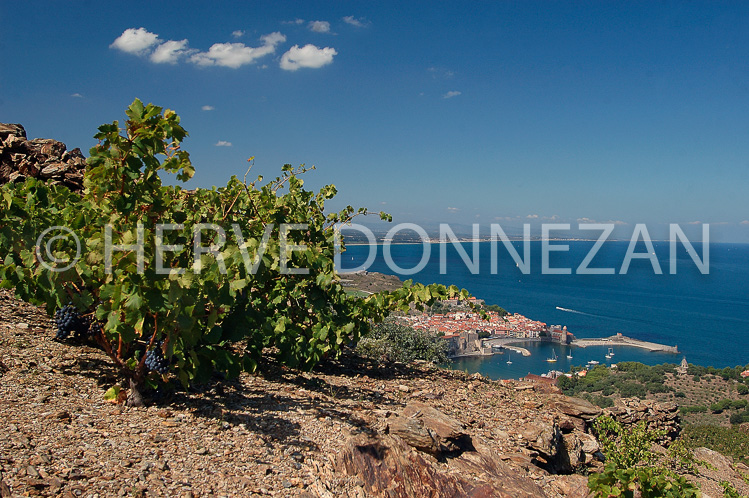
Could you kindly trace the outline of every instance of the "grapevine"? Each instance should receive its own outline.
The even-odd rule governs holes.
[[[232,177],[224,187],[192,190],[162,184],[160,174],[167,173],[184,182],[192,177],[195,169],[181,143],[187,134],[175,112],[136,99],[126,111],[128,120],[121,125],[118,121],[100,126],[86,166],[83,196],[33,178],[0,187],[0,251],[6,256],[0,262],[0,287],[13,288],[19,298],[45,306],[54,317],[59,341],[71,337],[96,341],[134,390],[156,386],[171,374],[185,386],[210,378],[217,371],[227,377],[256,369],[265,352],[273,351],[280,362],[292,368],[309,369],[323,359],[339,355],[344,345],[356,342],[392,310],[432,304],[437,299],[468,294],[453,287],[406,283],[402,288],[361,298],[347,295],[335,270],[336,227],[368,212],[348,207],[339,212],[325,213],[325,203],[338,193],[332,184],[313,192],[305,189],[302,177],[310,168],[285,165],[276,179],[249,182]],[[81,243],[58,237],[46,250],[63,262],[80,247],[82,256],[66,269],[51,269],[38,259],[36,241],[47,228],[58,226],[69,228]],[[290,255],[281,249],[281,239],[297,248]],[[284,267],[308,270],[304,273],[284,272]],[[283,233],[281,225],[304,227]],[[158,249],[171,246],[166,256]],[[199,233],[201,245],[192,243]]]

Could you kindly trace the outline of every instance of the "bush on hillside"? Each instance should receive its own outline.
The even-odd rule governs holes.
[[[388,318],[383,322],[374,326],[369,334],[358,342],[356,351],[363,356],[380,361],[391,362],[395,361],[406,363],[416,360],[423,360],[439,364],[447,362],[447,342],[431,333],[423,330],[416,330],[393,318]]]
[[[597,418],[594,428],[602,447],[602,451],[606,458],[604,469],[599,473],[590,473],[588,480],[588,486],[596,497],[626,496],[631,497],[636,495],[645,498],[667,497],[676,498],[695,497],[699,496],[699,489],[676,473],[675,470],[692,469],[694,464],[690,453],[683,451],[681,445],[673,444],[666,456],[652,450],[654,442],[663,435],[662,431],[648,430],[644,422],[640,422],[625,429],[620,423],[607,415]]]

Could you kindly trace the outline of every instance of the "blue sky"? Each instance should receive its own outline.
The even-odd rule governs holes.
[[[749,241],[749,132],[749,4],[741,2],[210,2],[27,2],[3,2],[0,13],[0,121],[23,123],[31,137],[54,137],[87,152],[98,124],[124,118],[124,108],[136,97],[177,111],[191,135],[185,144],[197,168],[192,188],[224,184],[232,174],[243,176],[248,156],[256,156],[255,173],[271,177],[284,163],[317,165],[306,181],[312,187],[334,182],[340,193],[334,208],[349,204],[387,211],[401,222],[517,225],[527,222],[618,221],[625,228],[641,222],[656,227],[671,222],[698,229],[696,222],[711,223],[714,240]]]

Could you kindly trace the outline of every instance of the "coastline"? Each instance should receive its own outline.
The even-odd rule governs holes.
[[[433,282],[455,285],[492,304],[548,324],[564,324],[581,342],[573,343],[585,358],[604,350],[588,346],[608,346],[596,340],[620,332],[631,338],[656,342],[668,347],[653,348],[633,342],[607,344],[629,350],[641,361],[649,364],[680,361],[683,354],[692,364],[722,368],[747,363],[745,348],[722,348],[721,344],[730,343],[735,335],[731,330],[745,330],[749,320],[742,310],[747,301],[746,293],[739,289],[749,271],[734,264],[737,258],[749,259],[749,245],[716,244],[712,257],[710,276],[703,276],[694,268],[679,268],[678,274],[671,275],[666,265],[662,275],[654,275],[648,262],[632,266],[628,274],[581,276],[573,275],[543,275],[535,259],[532,272],[522,275],[513,262],[502,252],[496,274],[490,273],[489,250],[480,253],[479,260],[482,273],[473,275],[457,255],[451,253],[446,272],[441,274],[437,248],[445,246],[434,246],[426,266],[416,274],[400,277],[427,284]],[[394,275],[379,248],[358,245],[342,256],[343,268],[356,266],[378,253],[368,270]],[[410,268],[424,257],[418,244],[405,244],[391,255],[398,265]],[[618,258],[627,249],[625,245],[610,253],[599,252],[594,267],[616,267]],[[580,261],[588,249],[587,244],[570,242],[569,257],[571,261]],[[552,352],[549,345],[543,354],[530,347],[533,357]],[[572,266],[565,261],[553,267]],[[709,301],[712,305],[708,308],[699,304]],[[585,346],[590,353],[582,354]]]

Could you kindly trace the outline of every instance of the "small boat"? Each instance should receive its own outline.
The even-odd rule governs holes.
[[[557,356],[554,349],[553,350],[553,354],[551,358],[547,358],[546,361],[549,362],[556,362],[557,360]]]
[[[611,348],[608,348],[608,353],[609,357],[613,357],[614,355],[613,348],[609,347]]]
[[[566,355],[566,358],[569,359],[573,359],[573,357],[571,353],[570,353]]]
[[[595,360],[592,360],[588,361],[588,364],[593,365],[598,365],[599,363],[599,362]]]
[[[509,352],[508,355],[508,359],[506,363],[509,365],[513,364],[512,363],[511,358],[510,360]]]
[[[612,357],[608,354],[606,354],[605,357],[606,359],[610,359]]]

